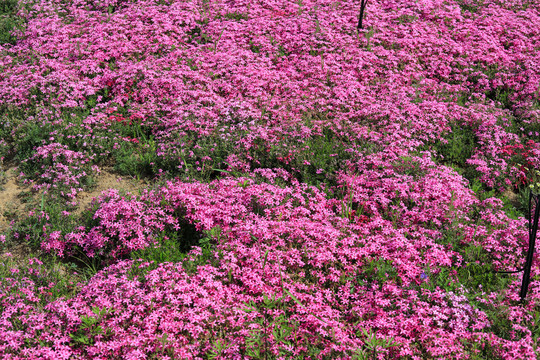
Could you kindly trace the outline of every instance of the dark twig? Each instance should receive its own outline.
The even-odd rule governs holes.
[[[521,301],[523,301],[526,297],[530,281],[530,274],[532,266],[533,256],[534,252],[537,233],[539,223],[540,211],[540,195],[534,194],[532,190],[529,195],[529,204],[528,211],[529,223],[528,227],[529,233],[529,246],[527,254],[522,283],[520,294]],[[535,209],[533,218],[531,223],[531,219],[532,203],[534,202]]]
[[[366,7],[369,0],[361,0],[361,5],[359,19],[357,27],[358,29],[362,29],[363,28],[363,24],[364,12]]]

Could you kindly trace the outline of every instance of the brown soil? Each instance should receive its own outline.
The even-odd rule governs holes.
[[[144,181],[131,178],[125,178],[113,173],[109,170],[101,170],[100,174],[97,176],[95,186],[90,191],[80,192],[77,196],[77,200],[79,204],[75,212],[76,214],[81,212],[89,207],[93,199],[99,196],[104,191],[111,189],[124,190],[136,194],[137,191],[147,186]]]
[[[20,184],[17,180],[17,174],[16,169],[12,168],[2,172],[0,167],[0,234],[5,234],[9,228],[10,222],[19,219],[27,214],[40,200],[40,193],[32,192],[30,186]],[[104,191],[111,189],[123,190],[132,193],[137,194],[138,190],[147,187],[147,183],[130,178],[122,178],[108,169],[104,169],[95,177],[95,185],[89,191],[81,192],[77,195],[77,200],[79,204],[74,211],[76,215],[89,207],[93,199],[99,196]],[[0,260],[6,258],[6,253],[10,253],[9,257],[17,263],[24,260],[34,252],[24,243],[12,244],[7,248],[0,252]]]
[[[24,210],[24,203],[21,195],[29,190],[29,186],[19,186],[16,174],[13,169],[5,170],[2,183],[0,185],[0,234],[6,231],[12,218],[15,218],[21,214]]]
[[[518,207],[520,203],[519,202],[518,194],[515,193],[512,189],[508,188],[507,188],[503,194],[505,196],[510,200],[510,203],[516,207]]]
[[[32,193],[30,186],[21,185],[18,183],[15,169],[9,169],[4,172],[3,180],[0,184],[0,234],[5,233],[9,227],[11,220],[16,219],[24,215],[30,210],[28,204],[39,202],[39,193]],[[107,169],[102,171],[96,177],[95,186],[89,191],[80,192],[77,196],[78,206],[74,213],[77,214],[89,207],[93,199],[97,197],[104,191],[110,189],[124,190],[136,194],[138,190],[147,186],[144,181],[139,181],[134,179],[121,177]]]

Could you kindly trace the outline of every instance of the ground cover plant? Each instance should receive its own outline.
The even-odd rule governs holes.
[[[523,268],[529,237],[527,226],[529,191],[540,191],[540,4],[530,0],[465,0],[371,1],[365,6],[362,27],[358,28],[361,1],[119,0],[1,0],[0,11],[0,356],[4,359],[537,359],[540,351],[540,265],[535,253],[527,298],[520,302],[521,273],[500,273]]]

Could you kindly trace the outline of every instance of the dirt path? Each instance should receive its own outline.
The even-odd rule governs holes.
[[[20,214],[24,209],[24,204],[21,200],[21,194],[29,190],[29,186],[18,186],[17,177],[14,169],[7,169],[4,174],[4,181],[0,186],[0,233],[5,232],[9,226],[10,219]]]
[[[29,209],[27,207],[28,197],[36,199],[39,195],[30,192],[30,186],[20,185],[18,182],[15,168],[6,169],[2,183],[0,183],[0,234],[7,232],[11,220],[25,214]],[[122,177],[106,169],[101,171],[96,177],[95,186],[89,191],[80,192],[77,196],[78,206],[74,213],[77,214],[89,207],[93,199],[97,197],[104,191],[110,189],[114,189],[123,190],[135,193],[140,189],[147,187],[146,182],[126,177]]]
[[[147,187],[147,184],[143,181],[134,179],[127,177],[122,177],[108,170],[101,170],[100,174],[97,177],[95,186],[89,191],[80,192],[77,196],[77,200],[79,203],[78,207],[75,212],[76,214],[81,212],[85,209],[89,207],[93,199],[99,196],[103,191],[111,189],[124,190],[136,194],[138,190]]]

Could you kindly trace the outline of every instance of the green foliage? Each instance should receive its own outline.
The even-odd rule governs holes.
[[[153,263],[147,270],[151,270],[157,267],[158,264],[168,262],[176,263],[181,262],[187,272],[192,273],[196,271],[198,266],[204,265],[217,261],[215,255],[215,243],[220,241],[222,231],[220,227],[216,227],[208,231],[199,232],[195,226],[184,220],[180,225],[180,229],[177,231],[167,230],[158,236],[156,246],[135,251],[130,255],[132,259],[137,259]],[[195,257],[187,256],[193,247],[198,245],[201,249],[201,254]]]
[[[174,137],[174,144],[168,145],[168,153],[157,156],[156,141],[150,132],[132,125],[123,127],[119,136],[132,137],[138,142],[121,142],[112,153],[115,164],[115,170],[122,174],[140,177],[153,177],[158,174],[160,169],[170,177],[182,175],[183,177],[207,182],[226,175],[245,176],[241,171],[231,170],[227,161],[229,155],[236,155],[240,161],[248,164],[251,170],[259,168],[283,168],[301,182],[318,186],[326,184],[326,188],[337,185],[336,176],[339,171],[348,171],[352,161],[361,153],[370,153],[378,150],[375,145],[368,143],[350,145],[333,131],[325,129],[322,135],[315,135],[304,140],[295,142],[294,139],[285,138],[281,141],[270,144],[264,139],[254,139],[251,146],[245,151],[237,143],[244,133],[230,133],[227,128],[216,129],[213,133],[204,136],[194,132],[186,131]]]
[[[12,17],[6,16],[0,16],[0,45],[5,44],[16,44],[17,38],[12,33],[18,25],[18,21]]]
[[[83,213],[80,217],[65,211],[65,205],[52,197],[43,194],[37,199],[30,197],[28,201],[32,202],[32,206],[36,209],[34,213],[19,220],[9,230],[7,237],[11,243],[23,243],[34,251],[41,251],[41,243],[46,240],[48,235],[54,232],[58,232],[62,235],[69,233],[74,232],[78,226],[89,227],[90,223],[94,221],[90,215]],[[81,276],[87,279],[91,277],[101,269],[103,265],[103,260],[100,256],[89,257],[79,249],[75,247],[74,253],[70,254],[62,260],[65,265],[74,271],[76,270]],[[50,255],[53,259],[57,257]]]
[[[116,121],[111,125],[111,129],[116,136],[117,145],[112,147],[111,153],[114,163],[114,167],[116,171],[123,175],[128,175],[140,178],[147,177],[151,178],[158,174],[160,169],[167,169],[171,166],[165,162],[163,158],[157,156],[157,144],[153,134],[151,128],[134,121]],[[119,114],[117,118],[122,119],[125,114]],[[109,133],[108,137],[112,136]]]
[[[98,128],[94,129],[93,142],[79,135],[85,131],[81,128],[84,127],[83,120],[89,113],[89,109],[72,108],[65,112],[56,112],[46,117],[38,113],[34,107],[30,106],[25,109],[6,107],[0,108],[0,137],[5,141],[0,148],[0,156],[5,156],[8,161],[13,160],[20,163],[34,155],[35,147],[54,142],[67,146],[69,150],[92,154],[95,162],[106,160],[108,150],[113,145],[116,138],[115,134],[104,133]],[[38,165],[27,162],[22,165],[29,174],[40,170]],[[32,117],[37,120],[28,119]]]
[[[512,324],[505,315],[500,313],[500,308],[499,304],[503,299],[509,286],[513,279],[509,274],[497,273],[493,265],[494,258],[480,245],[473,242],[465,242],[463,234],[457,226],[449,225],[443,231],[440,243],[458,252],[463,260],[462,266],[457,265],[435,269],[425,269],[425,278],[428,280],[422,283],[422,287],[431,290],[440,288],[448,292],[458,293],[464,291],[471,305],[483,311],[491,322],[490,331],[503,338],[510,340],[513,335]],[[490,357],[481,357],[492,353],[494,349],[488,344],[480,348],[471,345],[468,351],[477,359]],[[494,302],[498,305],[493,305],[492,300],[482,299],[494,293],[498,294],[498,298]]]
[[[516,341],[522,339],[528,335],[523,331],[514,329],[514,326],[520,322],[519,320],[512,319],[511,311],[508,305],[501,305],[503,299],[505,295],[505,291],[501,291],[493,301],[478,301],[478,299],[471,299],[471,305],[472,305],[485,313],[491,324],[490,326],[490,330],[494,335],[506,340]],[[531,325],[527,320],[522,320],[520,325],[526,326]]]
[[[250,39],[249,43],[250,47],[250,50],[254,53],[260,53],[261,47],[260,45],[255,45],[252,39],[251,41]]]
[[[281,45],[278,46],[277,56],[280,57],[287,57],[292,54],[292,52],[287,50],[286,48]]]
[[[14,149],[15,159],[19,162],[29,158],[33,155],[35,147],[42,145],[44,141],[48,138],[48,134],[52,131],[52,126],[49,124],[39,124],[33,121],[24,121],[24,112],[19,112],[21,113],[14,114],[2,120],[7,129],[11,128],[13,132],[7,139],[12,145]],[[37,169],[31,169],[32,171]]]
[[[377,337],[375,331],[363,329],[357,332],[357,337],[365,337],[365,343],[363,347],[359,349],[353,354],[352,359],[361,360],[378,359],[378,351],[390,349],[396,347],[400,345],[398,342],[394,341],[393,337],[388,338],[382,337]]]
[[[503,87],[499,87],[486,92],[486,98],[490,99],[498,103],[501,108],[505,109],[512,110],[513,106],[513,103],[511,99],[512,96],[515,91],[514,89]]]
[[[533,321],[529,322],[529,327],[531,331],[531,335],[533,342],[533,344],[538,344],[538,340],[540,340],[540,308],[537,306],[533,309],[532,320]]]
[[[174,145],[168,145],[169,150],[167,154],[158,156],[156,142],[151,134],[146,137],[140,137],[138,145],[127,143],[122,144],[113,154],[116,163],[114,168],[121,173],[136,176],[152,177],[160,173],[160,169],[169,177],[181,176],[205,182],[210,181],[229,173],[226,160],[229,155],[235,152],[234,144],[230,141],[223,138],[222,134],[217,130],[211,134],[206,136],[187,131],[181,135],[175,135]]]
[[[401,285],[402,281],[396,269],[394,268],[392,260],[387,260],[380,258],[376,259],[373,259],[366,264],[363,268],[361,276],[357,276],[357,279],[363,279],[365,283],[370,284],[378,284],[379,286],[389,281],[391,281],[397,285]]]
[[[455,291],[459,286],[456,281],[467,289],[472,295],[482,291],[489,292],[503,292],[507,287],[511,280],[507,274],[496,273],[492,264],[494,260],[489,253],[484,250],[482,246],[474,242],[465,242],[462,230],[453,225],[449,225],[443,229],[440,243],[449,247],[460,254],[463,260],[463,266],[454,266],[450,268],[442,268],[436,271],[425,270],[430,280],[426,287],[433,288],[438,286],[449,291]]]
[[[405,14],[400,16],[397,19],[401,25],[402,24],[412,23],[418,19],[419,18],[415,15],[409,15]]]
[[[466,162],[473,154],[474,150],[477,145],[477,138],[471,126],[452,123],[450,132],[443,137],[447,140],[447,144],[440,142],[435,143],[435,148],[439,154],[443,156],[443,163],[451,165],[456,165],[462,168],[467,167]]]
[[[2,162],[0,161],[0,191],[3,191],[4,189],[3,185],[7,182],[7,176],[6,172],[1,166],[2,166]]]
[[[179,234],[177,232],[167,233],[167,235],[161,233],[156,240],[156,245],[143,249],[138,250],[131,253],[131,259],[140,259],[157,263],[172,262],[181,262],[187,255],[180,248]]]
[[[512,199],[505,193],[501,193],[495,189],[486,189],[485,185],[476,179],[470,185],[471,190],[473,190],[480,201],[483,201],[489,198],[499,198],[503,203],[503,209],[508,217],[515,220],[526,215],[528,207],[528,188],[520,188],[515,196],[517,198]]]
[[[11,14],[12,14],[16,11],[18,2],[17,0],[0,0],[0,15]]]
[[[188,36],[188,40],[186,41],[190,44],[197,44],[204,45],[213,42],[212,37],[201,29],[201,27],[197,26],[192,29],[186,33]]]
[[[484,338],[469,340],[463,340],[464,348],[466,353],[470,355],[470,360],[483,360],[490,359],[488,360],[502,359],[500,355],[498,350],[490,343],[490,341]]]
[[[281,168],[292,174],[298,181],[317,186],[325,184],[329,187],[337,186],[336,175],[341,171],[348,171],[351,161],[359,156],[359,152],[356,148],[364,147],[369,153],[371,149],[370,144],[350,145],[331,130],[325,129],[322,135],[316,135],[295,143],[293,139],[285,139],[281,142],[270,145],[262,139],[254,141],[254,145],[249,150],[249,157],[252,169],[259,168]]]
[[[424,288],[432,291],[438,288],[442,289],[448,292],[456,292],[461,286],[457,279],[454,277],[452,275],[456,268],[448,268],[444,267],[440,268],[435,271],[431,271],[428,266],[424,273],[427,280],[420,285]]]
[[[83,250],[78,247],[74,247],[74,253],[70,254],[65,260],[72,268],[78,271],[85,280],[89,280],[99,271],[105,266],[103,258],[97,255],[91,257],[87,255]]]
[[[180,229],[175,231],[169,230],[162,233],[158,236],[156,246],[135,251],[130,255],[134,259],[142,259],[146,261],[152,261],[157,263],[170,262],[180,262],[184,260],[188,252],[195,246],[201,246],[203,253],[212,251],[212,242],[219,240],[221,228],[217,227],[209,231],[201,232],[196,229],[196,226],[186,221],[181,221]]]
[[[90,346],[94,344],[96,336],[109,337],[113,335],[112,329],[108,328],[104,328],[100,324],[106,315],[110,314],[111,310],[105,308],[101,309],[98,307],[92,307],[93,316],[81,316],[81,323],[77,331],[69,335],[74,346],[79,347]]]
[[[122,142],[117,150],[114,151],[113,154],[115,161],[114,169],[120,174],[133,176],[139,179],[143,177],[152,177],[157,174],[162,162],[156,155],[155,143],[153,141],[147,146],[139,146],[126,142]]]
[[[218,340],[213,341],[213,349],[211,350],[210,351],[208,355],[208,359],[212,359],[211,360],[219,358],[223,355],[224,350],[228,348],[227,344],[226,344],[225,340],[221,339],[216,339]]]
[[[511,131],[519,136],[524,142],[527,140],[532,140],[536,142],[540,142],[540,122],[533,118],[529,118],[521,116],[510,116],[511,124]],[[540,110],[540,104],[534,107]]]
[[[184,262],[187,271],[196,271],[197,267],[215,260],[215,244],[222,235],[219,227],[203,232],[198,231],[194,225],[184,220],[180,220],[180,230],[167,229],[157,237],[157,247],[151,247],[133,252],[130,256],[135,259],[143,259],[157,264],[165,262]],[[24,242],[32,249],[39,251],[42,242],[46,240],[48,235],[54,232],[59,232],[62,236],[75,231],[77,227],[82,226],[87,229],[97,225],[93,215],[97,209],[97,205],[92,209],[85,211],[80,215],[65,212],[65,206],[46,195],[41,195],[41,203],[32,197],[28,200],[34,202],[33,206],[39,210],[31,215],[19,220],[10,230],[8,234],[8,239],[10,243]],[[66,256],[64,260],[68,266],[76,270],[84,277],[88,279],[97,273],[105,265],[103,257],[98,256],[88,257],[79,247],[74,247],[72,252]],[[194,246],[201,246],[202,254],[193,259],[186,260],[186,256]],[[183,219],[183,214],[179,212],[175,215]]]
[[[415,160],[410,156],[400,156],[400,160],[398,160],[392,163],[392,166],[396,174],[406,175],[411,176],[416,179],[425,175],[425,172],[421,170],[421,164],[416,160]]]
[[[366,49],[369,51],[371,51],[371,39],[375,33],[375,29],[373,27],[369,27],[369,30],[364,35],[367,41]]]
[[[16,44],[17,38],[12,33],[14,30],[22,28],[22,23],[21,19],[16,16],[18,5],[17,0],[0,0],[0,45],[7,44]]]
[[[494,267],[489,263],[484,263],[468,262],[465,266],[458,269],[458,278],[460,283],[464,285],[473,292],[481,291],[492,292],[501,292],[505,290],[511,281],[507,274],[496,273]],[[465,251],[466,256],[470,258],[481,257],[482,248],[478,247],[468,247]]]
[[[322,183],[332,186],[336,185],[335,178],[338,172],[346,170],[349,161],[354,159],[356,154],[347,143],[331,130],[324,129],[322,136],[314,136],[310,138],[305,142],[303,147],[295,158],[295,162],[292,164],[292,168],[298,169],[298,180],[311,185],[319,185]]]
[[[483,1],[479,0],[458,0],[457,2],[460,7],[463,11],[467,11],[471,13],[476,13],[480,11],[480,10],[483,6]]]
[[[240,21],[244,20],[248,20],[248,14],[237,12],[234,12],[230,13],[226,13],[224,16],[224,18],[231,20]]]
[[[39,249],[42,241],[45,239],[46,234],[50,234],[54,231],[59,231],[63,233],[67,233],[73,231],[77,224],[75,216],[69,213],[64,213],[65,206],[45,195],[41,195],[39,203],[35,203],[37,199],[31,198],[31,200],[36,209],[34,213],[22,219],[11,228],[8,236],[12,239],[16,239],[26,241],[27,245],[34,249]]]
[[[201,249],[201,253],[195,257],[191,257],[184,260],[182,264],[187,273],[194,274],[199,266],[210,264],[214,266],[219,266],[219,263],[223,257],[223,254],[218,250],[216,255],[215,243],[218,242],[221,235],[221,228],[214,228],[208,231],[203,232],[203,236],[199,238],[197,243],[191,246],[199,246]],[[187,253],[187,249],[183,251]],[[196,241],[196,238],[192,239]]]
[[[347,195],[344,194],[342,199],[341,202],[341,212],[340,214],[342,218],[353,220],[353,215],[355,212],[355,207],[356,203],[353,202],[353,198],[351,190]]]
[[[441,163],[452,167],[459,173],[470,181],[472,181],[478,177],[478,172],[471,166],[466,163],[472,156],[476,147],[478,146],[478,140],[473,129],[470,125],[452,123],[450,132],[444,135],[443,137],[447,142],[446,144],[441,141],[439,141],[434,144],[434,148],[437,153],[442,156]]]
[[[38,307],[43,307],[58,298],[70,298],[75,296],[79,290],[81,277],[69,266],[59,261],[54,256],[40,256],[41,262],[36,262],[34,254],[28,253],[22,257],[20,256],[3,256],[0,265],[0,282],[4,279],[9,278],[14,279],[29,279],[34,285],[34,289],[43,288],[43,291],[35,291],[35,294],[39,299]],[[11,248],[4,249],[9,252]]]
[[[102,88],[104,89],[100,89],[94,94],[87,96],[85,102],[85,106],[88,110],[89,109],[95,108],[98,104],[104,103],[113,100],[110,96],[108,88]],[[111,67],[110,63],[107,63],[108,66]],[[99,101],[98,103],[98,97],[101,97]]]
[[[235,145],[229,140],[225,139],[217,130],[207,137],[188,135],[185,139],[192,144],[192,148],[193,156],[189,156],[185,153],[180,155],[181,165],[183,165],[183,170],[188,176],[200,179],[204,181],[212,180],[222,176],[225,173],[222,171],[229,167],[226,160],[229,155],[235,153]]]
[[[262,314],[254,321],[259,326],[253,327],[248,338],[246,338],[246,347],[245,352],[248,357],[255,359],[262,359],[275,358],[270,352],[268,343],[271,338],[277,345],[279,358],[291,356],[289,349],[294,347],[298,339],[296,334],[299,324],[296,320],[290,318],[286,311],[288,306],[285,294],[280,297],[274,294],[270,296],[263,294],[263,301],[260,303],[251,302],[246,304],[244,311]],[[313,354],[318,350],[312,347],[307,352]],[[281,314],[277,316],[271,316],[276,312]],[[293,297],[298,303],[300,302]]]

